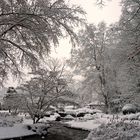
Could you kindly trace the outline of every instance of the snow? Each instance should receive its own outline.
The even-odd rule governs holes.
[[[54,113],[54,115],[50,115],[50,117],[45,117],[39,120],[41,121],[38,122],[44,122],[51,121],[55,121],[57,117],[61,117],[60,116],[58,113]]]
[[[9,113],[5,112],[0,112],[0,127],[10,127],[14,125],[15,124],[22,123],[23,122],[23,118],[21,117],[15,116],[11,116]]]
[[[76,115],[80,113],[101,113],[103,111],[96,109],[91,109],[87,107],[82,107],[84,108],[72,109],[65,109],[65,112],[68,114],[75,114]]]
[[[80,128],[84,130],[92,130],[100,126],[101,124],[95,120],[82,121],[78,121],[73,120],[73,121],[67,122],[65,123],[70,125],[70,127],[75,128]]]
[[[84,117],[84,119],[93,119],[93,115],[89,114],[86,114]]]
[[[64,110],[65,108],[65,110],[69,109],[73,109],[75,107],[73,106],[65,106]]]
[[[126,129],[128,125],[129,126],[137,125],[139,129],[140,123],[140,113],[126,115],[120,114],[109,114],[97,113],[92,115],[88,114],[83,117],[80,118],[76,120],[73,120],[65,123],[68,124],[68,127],[81,129],[83,130],[87,130],[92,131],[89,135],[89,137],[85,140],[95,140],[94,137],[96,134],[98,137],[98,133],[100,135],[105,134],[106,138],[102,137],[101,138],[100,140],[104,139],[108,140],[111,139],[111,136],[114,134],[119,137],[119,134],[121,134],[121,135],[126,137],[130,134],[129,133],[132,135],[136,135],[137,134],[139,130],[137,129],[133,129],[133,127],[131,132],[131,128],[127,135],[125,132],[126,131],[120,130],[120,129],[126,126]],[[111,131],[108,129],[114,129],[114,130],[112,135],[109,132]],[[117,127],[116,128],[116,130],[112,127],[108,128],[109,125]],[[97,134],[93,133],[97,131]],[[124,124],[126,125],[121,125],[121,123]],[[114,124],[119,124],[118,126]],[[102,130],[102,126],[104,126],[104,127]],[[118,131],[120,133],[118,134],[117,133]],[[110,136],[108,139],[107,136]],[[138,136],[138,140],[140,139]],[[134,130],[134,134],[133,132]],[[129,130],[129,127],[128,128]],[[100,131],[101,130],[103,131]]]
[[[0,110],[0,113],[5,113],[10,114],[8,110]]]
[[[23,119],[23,124],[33,124],[33,120],[31,119]]]
[[[139,140],[140,138],[140,126],[138,124],[132,123],[128,123],[121,121],[117,122],[115,120],[113,123],[103,124],[96,129],[92,130],[89,134],[87,138],[84,140]]]
[[[80,108],[76,110],[74,110],[78,113],[93,113],[93,109],[91,109],[84,107],[85,108]]]
[[[16,124],[18,125],[14,125],[13,127],[0,127],[0,139],[2,139],[13,138],[26,136],[33,135],[36,133],[29,130],[27,130],[23,124]]]
[[[28,136],[34,135],[36,134],[40,135],[41,134],[45,135],[47,132],[47,130],[49,126],[47,123],[43,124],[33,124],[33,122],[31,118],[28,114],[24,115],[26,114],[19,114],[18,116],[14,116],[10,115],[7,111],[0,111],[0,140],[5,139],[18,138]],[[53,115],[56,116],[57,116],[57,114]]]
[[[68,124],[70,127],[75,128],[79,128],[85,130],[89,130],[89,131],[94,129],[100,126],[101,124],[109,122],[111,117],[112,117],[112,115],[108,115],[99,113],[97,114],[92,115],[88,114],[81,118],[78,118],[78,119],[67,122],[65,123]]]
[[[6,127],[0,127],[0,139],[6,139],[11,138],[22,137],[37,134],[37,133],[40,134],[46,134],[47,132],[47,124],[48,123],[45,122],[57,120],[55,119],[60,116],[58,113],[54,113],[54,115],[50,115],[50,117],[45,117],[39,121],[47,123],[42,127],[42,123],[40,127],[37,123],[37,126],[33,125],[33,121],[31,119],[28,114],[19,114],[19,116],[17,116],[17,118],[10,116],[9,115],[5,117],[5,113],[3,112],[1,115],[0,120],[1,121],[5,119],[6,118],[9,125],[11,121],[12,122],[14,122],[14,125],[10,127],[10,125],[4,126]],[[69,121],[65,122],[68,126],[69,127],[81,129],[90,131],[95,129],[99,127],[100,125],[105,124],[112,123],[113,121],[118,122],[122,121],[129,122],[134,121],[138,123],[136,124],[140,124],[140,113],[125,115],[119,114],[115,115],[105,114],[100,112],[95,114],[90,114],[91,112],[95,111],[95,110],[96,109],[91,109],[84,107],[86,108],[82,108],[73,110],[70,111],[74,111],[76,113],[82,112],[86,112],[85,116],[83,117],[79,117],[75,118],[70,115],[68,115],[64,118],[68,118]],[[23,118],[23,122],[21,124],[21,122],[19,123],[20,118]],[[32,128],[28,130],[28,126]],[[99,111],[97,110],[96,110],[97,113]],[[3,117],[4,119],[1,119]],[[90,113],[86,113],[89,112],[90,112]],[[31,131],[34,130],[36,131]],[[14,120],[16,121],[13,121]]]
[[[134,110],[135,109],[136,111],[136,106],[132,104],[126,104],[122,109],[122,111],[126,110],[130,110],[133,109]]]
[[[89,106],[92,105],[104,105],[104,103],[103,102],[95,101],[93,102],[92,102],[88,104]]]
[[[63,118],[68,119],[73,119],[75,118],[70,115],[67,115]]]
[[[4,139],[13,138],[18,138],[27,136],[31,136],[36,134],[40,135],[44,134],[45,136],[47,133],[47,128],[50,126],[46,124],[42,125],[44,124],[37,124],[27,125],[21,124],[17,124],[12,127],[0,127],[0,140]],[[31,128],[31,130],[28,130],[27,127],[30,126]],[[32,131],[33,129],[34,131],[34,132]]]
[[[34,132],[38,135],[46,135],[47,133],[47,129],[51,126],[49,124],[43,123],[45,124],[39,123],[35,124],[29,125],[24,126],[29,130],[32,130]]]
[[[84,117],[78,118],[74,120],[68,122],[64,122],[67,124],[71,127],[73,128],[77,128],[85,130],[92,130],[98,127],[102,124],[105,124],[110,123],[114,121],[119,121],[124,120],[128,121],[128,119],[130,123],[131,120],[135,120],[140,114],[140,113],[138,114],[123,115],[119,114],[117,115],[105,114],[101,113],[97,113],[92,115],[90,114],[86,114]]]

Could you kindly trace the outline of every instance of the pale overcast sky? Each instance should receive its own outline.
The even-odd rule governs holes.
[[[80,5],[87,13],[87,18],[88,22],[97,24],[101,21],[104,21],[109,24],[113,22],[114,22],[118,21],[121,13],[121,9],[120,2],[122,0],[103,0],[106,2],[104,7],[103,8],[99,8],[95,3],[96,0],[70,0],[72,3]]]
[[[107,23],[108,25],[110,24],[118,21],[120,17],[121,13],[121,9],[120,2],[122,0],[105,0],[106,2],[104,7],[102,8],[101,8],[94,4],[96,0],[69,0],[69,2],[75,4],[79,5],[86,11],[87,15],[86,15],[88,23],[93,23],[97,25],[99,22],[103,21]],[[70,57],[71,45],[68,40],[61,40],[60,43],[59,47],[53,51],[51,56],[61,58],[68,58]]]

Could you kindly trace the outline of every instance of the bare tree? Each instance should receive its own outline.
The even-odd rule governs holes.
[[[80,42],[80,46],[76,48],[73,49],[72,54],[71,65],[74,66],[76,72],[81,72],[84,78],[81,88],[82,91],[88,99],[88,100],[85,98],[89,103],[89,99],[91,103],[94,100],[99,100],[105,104],[105,111],[109,113],[110,107],[110,103],[114,97],[117,93],[116,78],[116,70],[114,66],[112,64],[114,60],[114,59],[111,54],[112,49],[114,45],[109,45],[117,42],[117,40],[110,42],[112,41],[111,37],[115,37],[111,34],[106,33],[108,30],[105,24],[106,23],[101,22],[98,26],[90,25],[88,25],[86,29],[81,31],[79,34]],[[97,97],[98,94],[98,98]]]
[[[64,74],[64,66],[61,66],[60,68],[60,64],[57,63],[57,65],[53,63],[53,64],[50,69],[38,69],[38,70],[33,72],[34,77],[29,81],[19,87],[23,92],[22,94],[25,102],[26,110],[30,115],[33,120],[34,123],[37,123],[44,115],[51,105],[53,105],[57,106],[59,103],[74,102],[72,99],[74,95],[69,89],[68,84],[68,80],[67,80],[65,75]]]

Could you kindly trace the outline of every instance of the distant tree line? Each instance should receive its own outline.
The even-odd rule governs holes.
[[[88,25],[85,29],[79,32],[79,37],[80,43],[78,47],[73,48],[72,53],[72,57],[70,62],[71,66],[75,68],[75,74],[81,73],[85,79],[82,81],[82,85],[79,89],[79,94],[81,93],[82,100],[89,95],[89,99],[85,98],[85,100],[90,100],[89,102],[97,99],[104,102],[106,110],[106,112],[115,112],[119,111],[124,104],[129,103],[135,103],[139,104],[139,100],[140,98],[139,94],[140,90],[140,40],[139,36],[140,34],[140,2],[133,0],[123,0],[121,4],[122,6],[122,14],[119,22],[113,24],[108,27],[103,22],[96,26],[92,24]]]

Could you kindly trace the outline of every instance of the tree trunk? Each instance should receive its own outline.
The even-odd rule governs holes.
[[[34,125],[35,123],[35,118],[32,118],[33,122]]]
[[[107,95],[104,95],[105,107],[105,113],[108,114],[109,112],[109,104]]]
[[[36,118],[35,124],[36,123],[38,123],[40,119],[41,118]]]
[[[41,118],[35,117],[33,117],[32,120],[33,120],[33,124],[38,123],[40,119]]]

